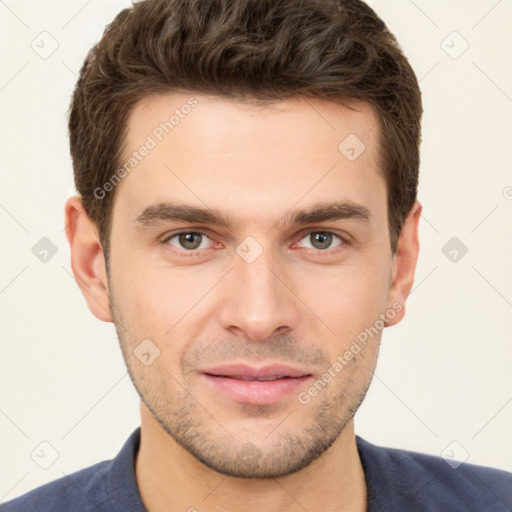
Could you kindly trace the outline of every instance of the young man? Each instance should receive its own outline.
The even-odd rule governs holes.
[[[76,185],[79,194],[66,203],[66,222],[74,274],[95,317],[115,324],[129,373],[141,399],[141,427],[132,434],[118,456],[41,487],[2,506],[2,511],[267,511],[512,511],[512,474],[465,463],[454,469],[441,458],[373,445],[355,435],[353,418],[369,387],[377,359],[382,329],[402,320],[418,257],[418,224],[421,208],[416,198],[422,106],[417,79],[392,34],[372,10],[359,0],[146,0],[120,13],[87,57],[74,93],[69,126]]]

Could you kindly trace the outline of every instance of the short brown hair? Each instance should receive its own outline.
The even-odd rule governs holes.
[[[265,103],[297,97],[315,98],[333,102],[361,100],[372,106],[379,120],[381,149],[380,166],[386,179],[388,194],[388,220],[392,252],[396,251],[398,236],[417,195],[422,107],[420,89],[414,72],[392,33],[372,9],[360,0],[144,0],[122,11],[106,29],[100,42],[90,50],[81,69],[70,108],[69,130],[76,188],[82,199],[85,210],[98,227],[102,245],[108,262],[110,234],[114,191],[99,199],[94,192],[113,176],[121,163],[128,117],[137,102],[150,95],[172,92],[195,92],[243,101],[254,100]]]

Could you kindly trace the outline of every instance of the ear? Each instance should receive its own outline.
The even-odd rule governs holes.
[[[65,207],[66,234],[71,250],[71,265],[75,279],[83,294],[92,313],[99,319],[106,322],[112,322],[113,318],[108,297],[108,283],[104,256],[97,229],[95,224],[87,214],[82,205],[82,200],[80,196],[73,196],[67,200]]]
[[[412,288],[419,251],[418,229],[422,208],[420,203],[416,201],[405,221],[399,236],[396,253],[393,255],[392,268],[392,280],[389,293],[387,307],[394,310],[396,314],[392,319],[386,321],[386,326],[391,326],[396,324],[405,316],[405,304]]]

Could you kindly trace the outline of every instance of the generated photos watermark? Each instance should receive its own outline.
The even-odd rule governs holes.
[[[298,394],[298,400],[301,404],[306,405],[326,387],[328,383],[336,377],[363,348],[367,346],[368,342],[378,336],[380,332],[384,329],[386,322],[392,320],[398,313],[402,311],[403,306],[400,302],[396,301],[385,312],[380,314],[378,319],[370,327],[366,328],[362,331],[352,340],[350,348],[336,358],[329,368],[306,390]]]
[[[144,142],[138,149],[133,151],[131,154],[109,179],[100,187],[95,188],[93,195],[98,200],[104,199],[108,193],[112,191],[144,158],[164,140],[165,136],[172,132],[189,113],[198,105],[198,101],[194,97],[190,97],[186,103],[182,104],[179,108],[175,109],[173,114],[166,120],[158,124],[147,136]]]

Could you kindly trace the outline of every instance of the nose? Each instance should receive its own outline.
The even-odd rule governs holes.
[[[277,259],[273,259],[268,248],[254,261],[250,263],[235,254],[233,268],[227,277],[228,280],[224,289],[223,299],[221,304],[220,319],[222,326],[238,335],[243,334],[248,340],[259,341],[266,339],[279,329],[283,331],[295,328],[300,318],[300,300],[295,293],[290,273],[285,271],[283,262],[278,263]]]

